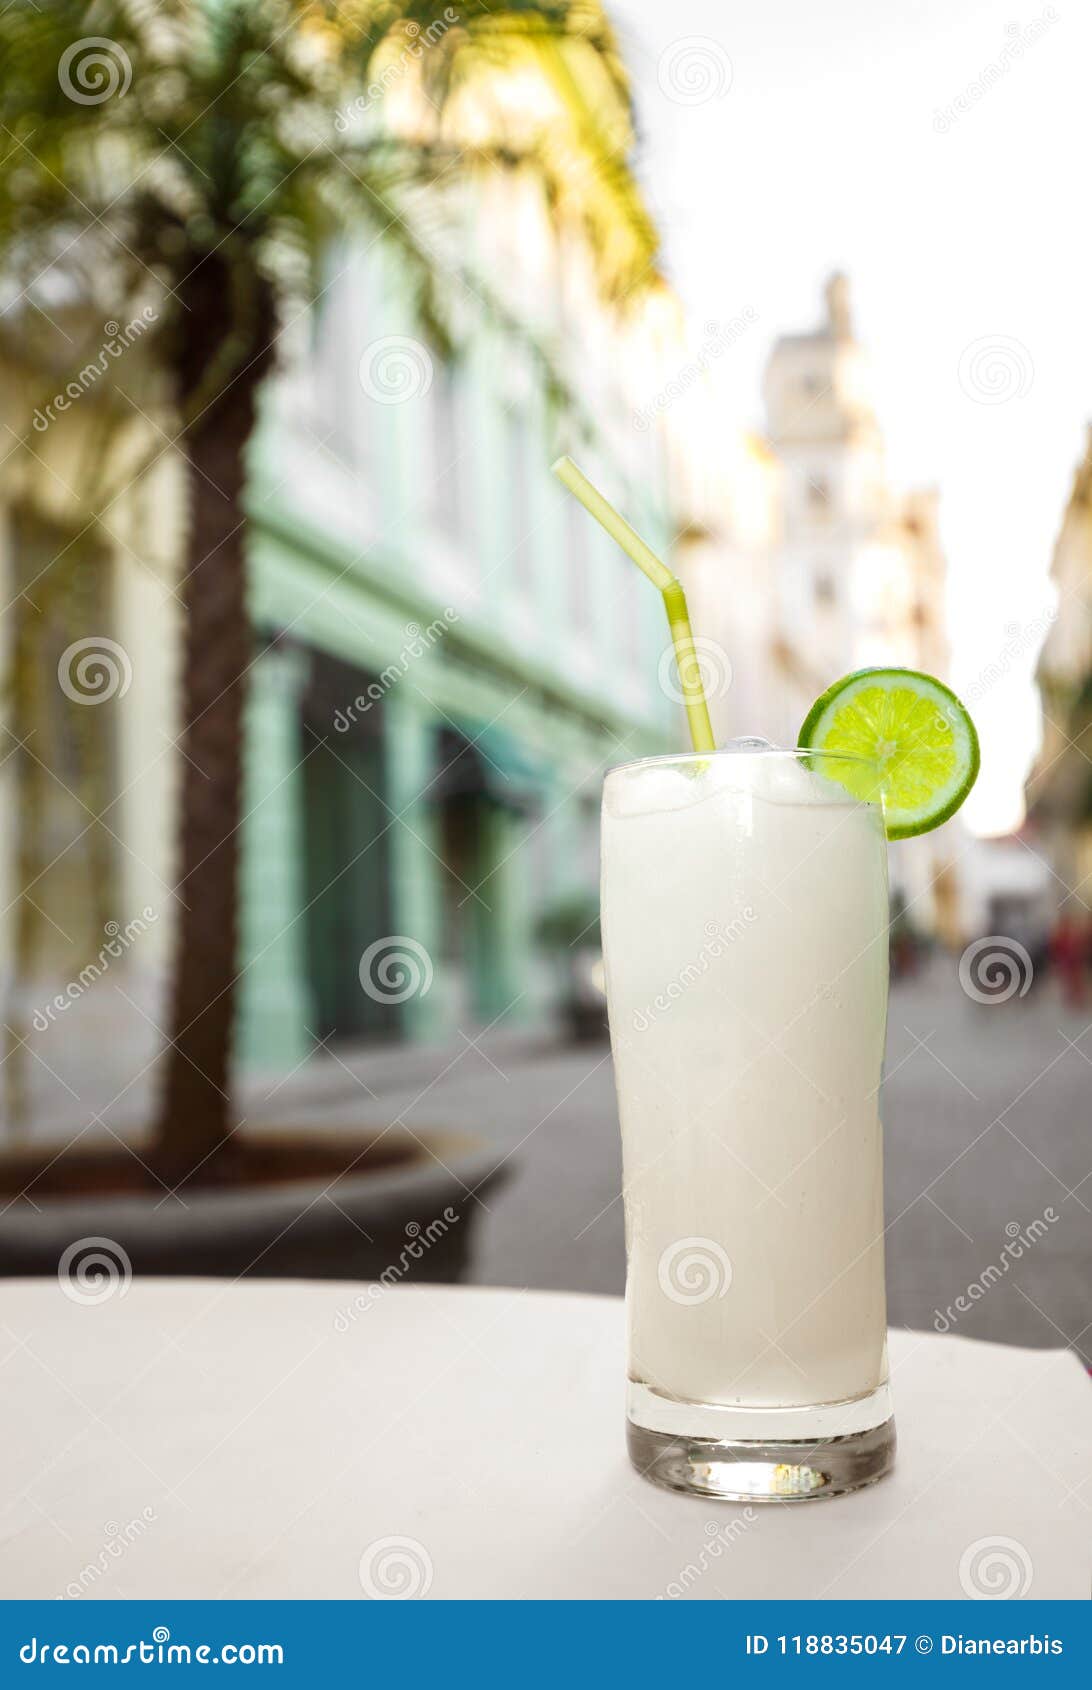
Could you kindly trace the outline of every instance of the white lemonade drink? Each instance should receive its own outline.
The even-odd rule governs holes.
[[[669,1488],[724,1498],[801,1499],[836,1495],[880,1480],[894,1464],[895,1436],[887,1381],[881,1128],[878,1102],[886,1020],[888,903],[886,841],[925,833],[954,815],[975,782],[981,758],[974,724],[956,695],[937,678],[909,669],[859,669],[828,686],[802,722],[798,751],[780,751],[753,739],[717,750],[682,584],[571,459],[563,456],[553,471],[662,595],[694,753],[614,768],[605,783],[602,834],[602,921],[609,1013],[623,1148],[627,1252],[628,1442],[632,1462],[645,1477]]]
[[[885,835],[880,805],[858,801],[795,754],[744,748],[622,767],[606,777],[602,834],[602,919],[617,1094],[623,1139],[631,1421],[651,1432],[767,1445],[843,1436],[887,1422],[882,1156],[878,1100],[886,1018],[888,902]],[[828,1488],[820,1461],[787,1463],[778,1448],[766,1463],[800,1469],[782,1480],[788,1493]],[[673,1450],[687,1467],[687,1489],[710,1452]],[[724,1490],[724,1475],[711,1472],[708,1489]]]

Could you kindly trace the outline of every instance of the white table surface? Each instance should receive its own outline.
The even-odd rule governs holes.
[[[1001,1538],[1002,1579],[1033,1597],[1087,1598],[1091,1499],[1089,1380],[1073,1356],[894,1331],[891,1347],[900,1450],[896,1474],[876,1487],[836,1501],[749,1509],[676,1496],[645,1483],[628,1466],[623,1441],[623,1306],[617,1299],[468,1288],[390,1288],[343,1329],[361,1284],[144,1280],[97,1306],[74,1305],[53,1280],[0,1283],[1,1593],[10,1596],[362,1598],[361,1557],[375,1587],[409,1588],[432,1597],[710,1598],[829,1597],[962,1597],[960,1561],[982,1560],[981,1540]]]

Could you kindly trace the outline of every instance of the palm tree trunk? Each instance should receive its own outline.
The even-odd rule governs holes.
[[[165,1084],[156,1136],[156,1161],[173,1184],[192,1177],[207,1182],[226,1177],[232,1158],[224,1153],[235,1123],[231,1099],[231,1052],[237,966],[237,880],[241,810],[243,714],[252,643],[246,604],[243,498],[246,448],[254,425],[257,393],[267,364],[272,324],[262,310],[256,358],[254,341],[220,396],[190,423],[182,439],[188,466],[189,531],[182,596],[186,615],[182,704],[184,728],[180,744],[180,856],[175,925],[173,997]],[[210,260],[184,290],[178,374],[182,402],[201,392],[201,382],[233,332],[225,277]]]

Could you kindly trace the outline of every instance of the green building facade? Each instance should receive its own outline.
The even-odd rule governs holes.
[[[605,766],[667,748],[675,706],[660,684],[666,633],[657,597],[549,476],[551,459],[571,441],[570,424],[551,407],[528,359],[497,330],[480,331],[455,365],[443,365],[399,320],[389,279],[362,263],[333,292],[305,351],[278,385],[255,452],[250,500],[252,616],[258,646],[249,705],[243,861],[240,1056],[249,1065],[283,1068],[301,1060],[317,1040],[444,1039],[473,1027],[545,1023],[555,1005],[558,974],[535,939],[542,916],[573,896],[596,897],[599,786]],[[671,538],[655,436],[631,426],[606,346],[587,400],[608,423],[580,442],[579,453],[656,545]]]

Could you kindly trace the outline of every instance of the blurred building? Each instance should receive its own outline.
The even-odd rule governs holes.
[[[825,317],[813,332],[781,336],[772,349],[765,376],[766,421],[770,448],[781,468],[782,536],[777,574],[779,593],[775,657],[782,695],[791,703],[790,728],[802,722],[813,701],[836,677],[860,667],[901,665],[946,677],[950,656],[945,625],[945,561],[939,535],[937,490],[898,491],[888,477],[882,431],[874,406],[867,354],[855,337],[847,278],[835,273],[825,287]],[[959,824],[891,848],[892,886],[915,924],[954,944],[962,930],[951,837]]]
[[[395,278],[364,256],[328,295],[310,350],[278,384],[256,456],[251,499],[254,623],[267,646],[254,671],[244,889],[247,957],[243,1002],[244,1046],[257,1061],[303,1046],[308,1027],[319,1037],[449,1036],[457,1026],[540,1019],[547,1009],[554,976],[535,945],[538,926],[564,905],[595,915],[600,781],[605,765],[666,747],[673,704],[658,682],[663,612],[621,553],[548,475],[549,463],[570,441],[526,346],[483,324],[455,365],[443,366],[414,335]],[[568,265],[548,237],[548,214],[532,183],[513,181],[492,207],[500,231],[523,229],[505,281],[551,305],[581,408],[603,423],[579,453],[656,545],[669,537],[658,435],[633,430],[625,376],[659,332],[654,315],[623,325],[603,308],[577,249]],[[396,984],[399,953],[423,951],[433,981],[426,992],[361,989],[361,954],[387,937]]]
[[[707,644],[703,659],[716,696],[713,713],[719,737],[751,732],[791,745],[814,699],[839,676],[863,666],[906,666],[945,676],[950,662],[945,616],[945,560],[938,527],[937,490],[897,491],[887,473],[883,436],[873,401],[866,353],[855,337],[847,280],[835,274],[826,285],[823,318],[814,331],[778,337],[769,355],[764,382],[765,436],[725,442],[724,431],[692,411],[689,424],[691,454],[701,462],[715,454],[715,468],[688,500],[703,515],[695,532],[685,532],[676,562],[694,598],[695,624]],[[937,833],[892,847],[892,882],[917,924],[954,943],[962,931],[951,824]],[[730,670],[730,685],[717,684]]]
[[[1057,606],[1040,653],[1036,673],[1042,712],[1041,748],[1025,787],[1029,820],[1035,825],[1055,873],[1056,901],[1080,912],[1081,903],[1092,907],[1092,719],[1092,429],[1090,425],[1084,455],[1078,466],[1055,546],[1051,575],[1057,591]]]
[[[826,285],[824,319],[813,332],[780,336],[770,352],[764,386],[768,445],[780,471],[781,532],[778,557],[776,657],[790,721],[798,725],[819,692],[849,668],[874,665],[905,665],[944,675],[950,662],[944,619],[945,563],[938,530],[936,491],[897,492],[888,478],[883,437],[874,407],[867,356],[854,335],[847,280],[835,274]]]
[[[688,514],[678,525],[672,565],[686,586],[699,662],[718,744],[742,734],[778,738],[782,700],[777,697],[778,677],[773,659],[777,626],[777,571],[781,523],[779,466],[765,442],[755,433],[732,434],[718,422],[714,394],[707,394],[706,416],[667,420],[667,436],[674,453],[671,481],[678,508]]]
[[[969,935],[1000,935],[1020,943],[1032,957],[1037,968],[1045,953],[1048,936],[1052,926],[1058,891],[1042,851],[1042,843],[1034,824],[1028,820],[1013,834],[969,840],[964,852],[963,913]]]
[[[635,427],[635,404],[678,360],[679,308],[664,286],[633,290],[628,309],[604,296],[603,248],[625,260],[625,220],[650,226],[637,186],[622,166],[628,118],[616,84],[532,86],[524,69],[509,92],[527,118],[546,125],[554,102],[581,146],[609,148],[612,170],[589,176],[599,202],[579,218],[559,215],[534,171],[480,168],[428,235],[450,283],[458,356],[448,363],[421,334],[397,260],[379,243],[330,254],[330,286],[283,336],[284,370],[267,393],[249,486],[250,593],[255,643],[245,749],[239,1050],[250,1064],[285,1069],[301,1060],[317,1039],[442,1038],[478,1024],[540,1022],[553,1010],[560,973],[537,940],[544,926],[564,952],[595,916],[600,776],[608,764],[667,748],[677,706],[661,678],[663,610],[619,551],[548,475],[551,459],[570,448],[656,546],[671,539],[661,427]],[[74,979],[110,923],[152,910],[122,972],[65,1011],[69,1046],[80,1028],[106,1045],[124,1020],[153,1056],[159,1044],[172,926],[181,608],[177,595],[182,484],[155,362],[135,342],[109,376],[51,414],[36,410],[65,379],[68,347],[101,333],[102,306],[76,281],[59,297],[11,302],[0,369],[0,418],[9,448],[0,469],[0,567],[17,612],[8,637],[19,698],[8,709],[8,761],[0,869],[6,958],[19,957],[23,1035],[46,986]],[[55,683],[79,636],[106,664],[106,686],[77,697]],[[20,360],[28,313],[51,325],[57,370],[30,375]],[[20,667],[20,614],[35,630],[38,674]]]

